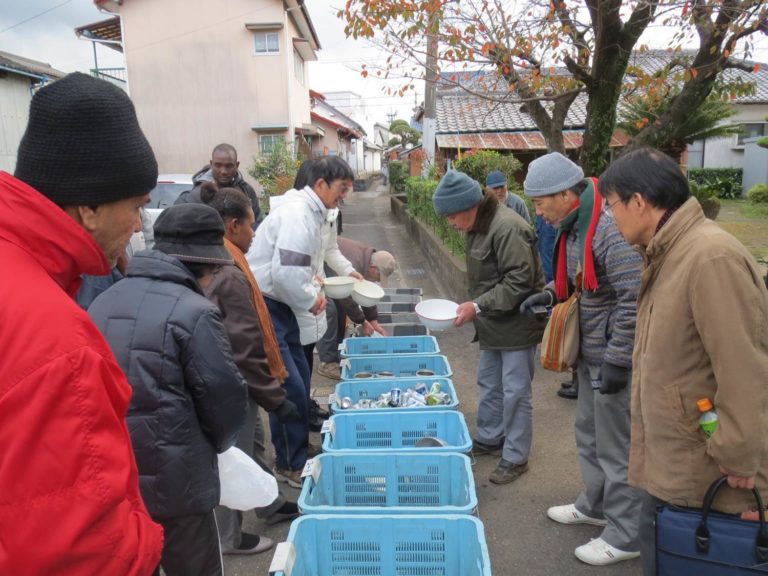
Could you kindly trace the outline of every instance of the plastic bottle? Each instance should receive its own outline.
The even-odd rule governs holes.
[[[697,401],[698,410],[702,413],[698,421],[700,426],[708,438],[711,437],[718,425],[718,417],[709,398],[703,398]]]

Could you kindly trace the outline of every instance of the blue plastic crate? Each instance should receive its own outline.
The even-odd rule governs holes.
[[[456,410],[460,404],[452,380],[448,378],[430,377],[429,378],[393,379],[376,378],[357,380],[347,380],[340,382],[336,385],[335,392],[330,402],[330,408],[333,413],[388,413],[394,411],[419,411]],[[382,408],[356,408],[342,409],[339,404],[341,398],[348,397],[356,404],[361,398],[375,400],[381,395],[388,392],[394,387],[400,388],[403,392],[409,388],[413,388],[419,383],[425,383],[428,388],[435,382],[440,383],[441,391],[448,394],[450,398],[450,403],[432,406],[417,406],[405,408],[394,408],[390,407]]]
[[[320,470],[316,483],[312,475],[305,480],[298,502],[300,510],[306,514],[370,514],[374,513],[395,514],[471,514],[477,506],[477,497],[469,458],[462,454],[413,454],[393,452],[387,454],[353,453],[321,454],[314,459],[314,463]]]
[[[439,354],[440,350],[436,339],[432,336],[392,336],[390,337],[366,337],[346,338],[339,349],[342,358],[358,356],[420,354]]]
[[[292,523],[286,543],[279,544],[275,556],[279,556],[287,545],[293,548],[296,560],[291,572],[291,576],[435,576],[492,576],[491,566],[482,521],[467,515],[402,515],[396,516],[378,515],[311,515],[302,517]],[[285,576],[284,571],[273,572],[278,576]],[[273,561],[270,573],[278,568]]]
[[[395,450],[422,453],[469,453],[472,446],[472,440],[463,415],[457,411],[434,411],[430,412],[394,411],[389,413],[367,414],[361,412],[335,415],[330,418],[331,432],[325,434],[322,447],[324,452],[340,452],[361,451],[381,453]],[[421,447],[414,446],[418,441],[426,437],[436,438],[445,442],[447,446]]]
[[[442,355],[384,355],[380,356],[356,356],[343,359],[341,363],[342,367],[341,376],[344,380],[359,378],[358,374],[365,373],[376,374],[382,372],[388,372],[392,374],[389,378],[418,378],[422,376],[450,377],[452,373],[450,366],[446,357]],[[431,374],[416,374],[421,370],[433,372]]]

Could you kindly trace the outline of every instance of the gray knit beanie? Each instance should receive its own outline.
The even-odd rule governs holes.
[[[32,99],[26,131],[19,145],[15,176],[60,206],[71,205],[99,205],[146,194],[157,184],[158,167],[154,154],[139,125],[133,104],[124,91],[106,81],[84,74],[75,72],[40,89]]]
[[[454,170],[449,170],[440,181],[433,195],[433,205],[436,212],[442,216],[454,214],[467,210],[480,203],[483,197],[481,187],[479,183],[464,173]]]
[[[529,165],[528,172],[524,182],[524,193],[530,197],[539,197],[555,194],[571,188],[584,179],[583,169],[563,155],[557,152],[552,152],[536,159]]]

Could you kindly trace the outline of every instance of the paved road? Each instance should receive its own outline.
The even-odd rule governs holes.
[[[580,474],[576,460],[573,430],[575,402],[558,398],[555,393],[563,376],[538,368],[534,383],[534,442],[529,472],[513,483],[505,486],[492,485],[487,479],[497,463],[495,458],[487,456],[477,458],[474,471],[479,503],[479,516],[484,524],[494,575],[499,576],[547,576],[562,575],[639,576],[641,572],[639,561],[635,560],[608,567],[593,567],[582,563],[573,556],[573,549],[599,535],[600,528],[588,526],[563,526],[548,520],[545,513],[548,506],[572,502],[581,487]],[[425,298],[444,296],[433,279],[420,252],[389,213],[389,198],[383,189],[353,193],[343,208],[343,235],[393,252],[399,260],[399,271],[392,276],[392,286],[422,287]],[[461,403],[460,407],[473,433],[477,402],[475,372],[478,356],[477,344],[470,344],[474,333],[471,326],[436,334],[442,352],[448,356],[454,373],[454,380]],[[252,557],[225,557],[227,576],[247,576],[267,574],[272,552]],[[289,525],[265,526],[251,513],[246,513],[246,529],[280,541],[286,539]],[[313,387],[320,396],[332,391],[333,382],[314,374]],[[298,497],[298,491],[285,488],[287,494]]]

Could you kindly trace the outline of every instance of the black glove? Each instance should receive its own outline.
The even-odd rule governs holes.
[[[601,394],[615,394],[626,388],[629,382],[630,374],[630,368],[622,367],[606,362],[604,362],[601,369],[601,382],[599,390]]]
[[[553,305],[555,301],[554,293],[550,290],[546,290],[533,294],[525,299],[520,306],[520,311],[522,314],[526,314],[530,316],[535,316],[536,312],[535,307],[549,307]]]
[[[273,412],[281,423],[285,423],[291,421],[297,421],[302,419],[302,415],[300,413],[296,404],[288,399],[285,399],[283,403]]]

